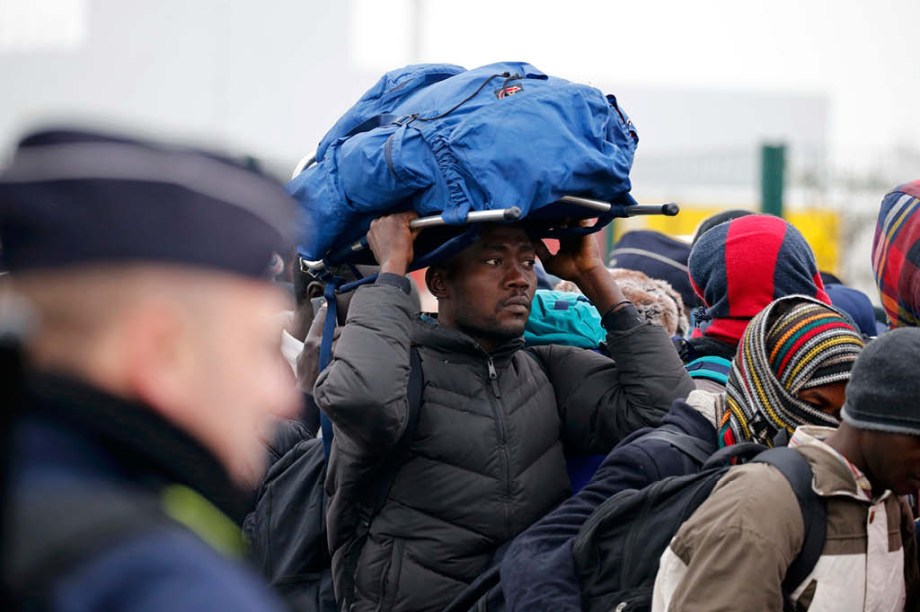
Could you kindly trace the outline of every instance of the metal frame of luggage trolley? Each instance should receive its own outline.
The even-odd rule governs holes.
[[[679,206],[673,202],[660,205],[623,205],[577,196],[563,196],[558,202],[582,207],[606,215],[613,213],[613,217],[628,217],[648,215],[676,216],[680,211]],[[517,205],[506,208],[469,212],[464,220],[466,224],[494,222],[512,222],[521,219],[522,210]],[[411,229],[420,229],[444,226],[448,224],[440,214],[415,219],[408,224]],[[326,260],[309,261],[299,257],[301,271],[317,276],[323,273],[327,266]],[[346,248],[339,250],[339,254],[360,252],[368,248],[366,237]],[[298,163],[291,177],[297,176],[316,161],[313,155],[304,158]]]
[[[563,203],[579,206],[605,214],[609,214],[612,210],[619,209],[614,217],[629,217],[647,215],[653,215],[676,216],[679,212],[679,206],[673,202],[660,205],[634,205],[628,206],[613,204],[604,201],[572,196],[563,196],[559,201]],[[464,220],[466,224],[494,222],[511,222],[520,220],[522,211],[517,205],[506,208],[469,212]],[[408,224],[411,229],[420,229],[445,226],[447,223],[440,214],[415,219]],[[322,272],[325,268],[327,263],[323,260],[310,261],[300,258],[301,270],[313,274]],[[346,250],[350,252],[359,252],[368,248],[366,238],[354,243]],[[345,253],[344,249],[339,253]]]

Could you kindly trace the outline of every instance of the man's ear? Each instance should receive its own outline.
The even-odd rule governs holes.
[[[126,333],[128,340],[125,344],[123,363],[131,395],[169,417],[176,411],[184,408],[192,362],[196,357],[191,354],[187,335],[189,331],[178,309],[172,304],[157,302],[147,305],[133,316]]]
[[[425,281],[429,291],[436,299],[440,300],[449,298],[449,291],[446,270],[442,268],[432,266],[427,269],[425,276]]]

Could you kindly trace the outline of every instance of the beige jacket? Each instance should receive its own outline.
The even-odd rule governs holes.
[[[734,468],[720,481],[709,498],[681,528],[662,557],[654,589],[653,611],[762,611],[783,609],[782,583],[787,569],[800,550],[805,536],[800,507],[787,480],[778,470],[765,464],[750,464]],[[853,473],[834,451],[818,439],[833,430],[816,427],[802,427],[793,436],[799,450],[813,467],[815,492],[827,498],[827,537],[824,551],[811,574],[792,594],[797,610],[836,612],[918,610],[917,590],[920,583],[911,511],[903,501],[888,492],[872,501],[860,489]]]

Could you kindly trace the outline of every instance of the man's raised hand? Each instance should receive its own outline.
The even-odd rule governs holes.
[[[414,212],[405,212],[396,214],[384,216],[374,220],[367,235],[368,243],[380,267],[380,273],[392,273],[400,275],[405,275],[414,256],[413,243],[420,230],[410,228],[408,223],[419,216]]]

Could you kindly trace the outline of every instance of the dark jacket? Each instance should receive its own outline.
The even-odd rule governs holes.
[[[117,399],[73,380],[45,375],[30,376],[13,435],[12,523],[11,552],[3,568],[22,567],[20,561],[44,541],[22,537],[24,533],[38,529],[37,520],[53,532],[66,533],[66,523],[88,519],[78,503],[92,504],[94,499],[111,499],[127,505],[130,515],[150,517],[150,523],[100,533],[89,549],[81,544],[82,558],[69,559],[70,547],[62,547],[42,595],[46,609],[73,612],[101,610],[126,611],[183,610],[280,611],[280,602],[248,568],[218,552],[187,527],[172,520],[163,509],[161,493],[180,485],[203,503],[195,508],[218,512],[228,528],[242,519],[250,500],[234,487],[214,457],[190,437],[143,406]],[[26,509],[42,508],[41,521]],[[191,507],[174,497],[171,500],[187,509]]]
[[[249,544],[249,555],[276,592],[282,596],[291,610],[299,612],[335,609],[325,518],[325,461],[322,440],[316,438],[310,426],[299,420],[283,420],[278,423],[272,441],[268,444],[269,460],[267,472],[258,491],[254,509],[242,524]]]
[[[501,563],[501,582],[508,610],[533,611],[582,611],[580,586],[572,555],[572,545],[584,522],[602,502],[619,492],[628,489],[640,489],[666,477],[694,473],[700,467],[685,454],[659,439],[644,439],[644,435],[654,429],[648,428],[636,432],[621,442],[606,458],[588,485],[514,540]],[[675,426],[685,433],[717,445],[716,429],[702,414],[683,401],[677,400],[661,423]]]
[[[425,382],[419,420],[408,458],[395,480],[389,500],[370,528],[370,536],[361,553],[355,577],[355,610],[438,610],[486,568],[497,548],[540,518],[570,493],[562,445],[578,453],[604,453],[633,431],[659,422],[674,398],[686,396],[693,386],[663,329],[638,323],[626,331],[609,331],[607,339],[613,360],[588,350],[554,346],[533,349],[540,362],[522,352],[520,340],[508,342],[488,355],[466,334],[414,318],[410,297],[397,287],[380,282],[357,291],[335,351],[335,359],[317,380],[315,400],[333,419],[335,434],[327,481],[329,540],[338,599],[343,577],[345,552],[355,532],[355,492],[406,429],[410,343],[418,346]]]
[[[732,360],[737,352],[737,344],[732,344],[718,339],[705,336],[699,336],[693,338],[676,340],[675,345],[679,354],[684,362],[688,363],[698,358],[706,356],[714,356]]]

